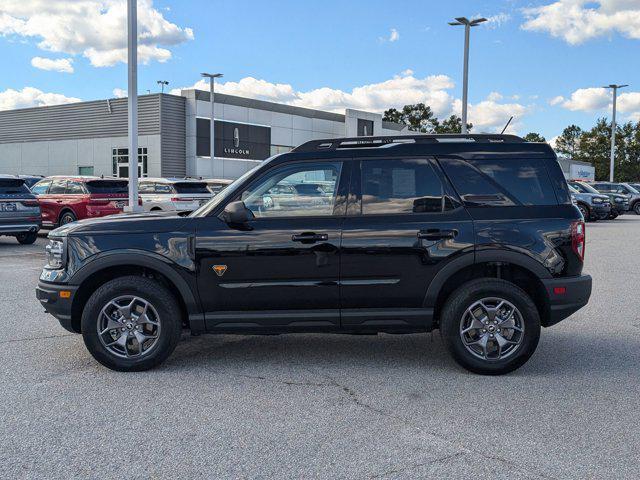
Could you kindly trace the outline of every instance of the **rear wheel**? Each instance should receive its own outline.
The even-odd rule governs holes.
[[[65,211],[61,216],[59,221],[59,225],[63,225],[76,221],[77,219],[74,213],[69,211]]]
[[[37,239],[37,232],[26,232],[16,235],[16,237],[17,241],[21,244],[25,245],[29,245],[34,243]]]
[[[537,346],[540,333],[540,320],[537,308],[527,293],[512,283],[499,279],[486,278],[471,281],[463,285],[451,294],[442,311],[440,326],[445,345],[456,362],[471,372],[488,375],[498,375],[510,372],[520,367],[531,357]]]
[[[640,215],[640,201],[638,201],[634,204],[633,209],[636,215]]]
[[[121,371],[141,371],[150,369],[160,364],[172,353],[181,337],[182,325],[180,309],[172,294],[159,282],[141,276],[126,276],[109,281],[96,290],[85,306],[82,317],[82,333],[85,344],[89,351],[96,360],[110,369]]]

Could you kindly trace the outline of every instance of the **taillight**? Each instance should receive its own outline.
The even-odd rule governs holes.
[[[575,253],[579,256],[582,261],[584,261],[586,241],[585,228],[585,224],[583,221],[579,221],[573,223],[571,227],[572,247]]]
[[[97,206],[98,205],[105,205],[109,204],[111,200],[109,199],[89,199],[88,204],[89,205]]]
[[[38,201],[36,200],[24,200],[20,202],[25,206],[30,207],[35,207],[39,205]]]
[[[175,202],[188,202],[193,200],[190,198],[178,197],[174,197],[170,199],[172,200],[170,201]]]

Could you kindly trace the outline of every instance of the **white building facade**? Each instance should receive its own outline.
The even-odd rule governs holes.
[[[197,90],[183,90],[180,96],[161,94],[139,96],[139,176],[187,176],[234,179],[273,154],[286,152],[304,142],[315,139],[377,135],[400,135],[408,133],[405,126],[382,121],[381,114],[348,109],[342,114],[310,109],[222,94],[215,94],[215,154],[213,159],[210,150],[210,117],[211,107],[209,93]],[[127,99],[110,99],[56,106],[40,107],[0,112],[0,173],[46,175],[97,175],[128,177],[127,120]]]

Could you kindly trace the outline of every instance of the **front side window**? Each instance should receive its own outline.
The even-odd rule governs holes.
[[[53,181],[49,189],[49,194],[64,194],[66,191],[66,187],[67,181],[65,180],[55,180],[57,181]]]
[[[139,186],[139,193],[142,194],[150,194],[154,193],[155,188],[153,183],[140,183]]]
[[[325,163],[309,163],[285,166],[275,169],[259,180],[240,195],[241,199],[256,218],[283,217],[290,217],[329,216],[333,215],[337,189],[342,165],[339,161]]]
[[[444,209],[444,195],[442,183],[428,159],[400,159],[396,160],[363,160],[362,165],[362,214],[441,213]]]
[[[70,181],[67,183],[66,194],[82,194],[84,193],[84,189],[81,183],[79,182]]]

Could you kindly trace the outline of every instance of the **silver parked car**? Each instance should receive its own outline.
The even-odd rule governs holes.
[[[203,181],[181,178],[142,178],[139,183],[139,194],[145,211],[173,211],[182,212],[195,210],[210,200],[213,195],[207,188],[207,184]]]
[[[37,238],[37,233],[42,225],[41,210],[35,195],[31,193],[26,184],[24,179],[14,176],[4,175],[0,175],[0,235],[13,236],[22,244],[31,244],[35,242]]]

